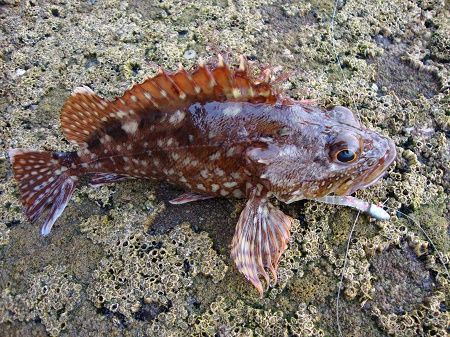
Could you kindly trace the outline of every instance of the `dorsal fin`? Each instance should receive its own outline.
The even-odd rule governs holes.
[[[155,111],[168,112],[177,111],[197,102],[220,101],[232,101],[274,104],[280,97],[271,84],[266,70],[258,78],[252,75],[245,58],[241,56],[238,69],[229,68],[220,54],[217,66],[210,67],[200,60],[197,68],[188,73],[180,64],[179,70],[174,73],[168,73],[161,69],[156,76],[150,78],[126,91],[122,97],[118,97],[113,101],[108,101],[100,97],[87,87],[77,88],[64,105],[61,115],[61,123],[64,133],[68,140],[81,144],[85,144],[95,132],[101,129],[111,120],[131,117],[135,114],[150,114]]]
[[[110,107],[108,102],[97,95],[89,88],[85,86],[76,88],[70,97],[65,103],[61,113],[61,124],[64,134],[68,140],[80,143],[86,142],[90,135],[98,129],[107,118],[110,112],[106,109]]]

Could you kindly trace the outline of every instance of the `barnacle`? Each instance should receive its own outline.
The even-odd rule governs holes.
[[[0,297],[0,323],[7,322],[15,319],[26,321],[36,319],[40,319],[45,326],[48,333],[52,336],[58,336],[65,328],[69,321],[72,312],[76,307],[80,301],[81,285],[75,282],[72,275],[68,274],[63,267],[58,267],[48,266],[41,272],[29,276],[29,287],[27,292],[16,294],[12,293],[13,289],[5,289]]]
[[[182,317],[187,318],[188,313],[186,303],[186,290],[191,287],[193,278],[200,274],[211,277],[214,283],[222,280],[227,269],[224,263],[211,249],[212,243],[205,232],[197,234],[192,231],[188,224],[182,224],[166,235],[145,235],[131,231],[128,235],[119,237],[110,244],[110,256],[103,259],[95,273],[95,280],[88,289],[89,296],[98,308],[105,308],[116,314],[123,315],[125,321],[131,321],[137,319],[144,319],[152,322],[151,327],[156,326],[158,321],[168,327],[178,322]]]

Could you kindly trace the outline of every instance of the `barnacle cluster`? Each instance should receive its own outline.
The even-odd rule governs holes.
[[[48,266],[41,272],[28,276],[28,288],[26,292],[14,294],[12,289],[4,288],[0,296],[0,323],[9,322],[13,320],[28,321],[39,318],[45,326],[48,333],[52,336],[58,336],[68,323],[71,313],[77,306],[81,299],[81,292],[82,286],[78,283],[74,281],[73,276],[66,272],[65,267],[58,267]]]
[[[190,317],[189,322],[195,328],[192,332],[192,336],[201,336],[218,334],[226,336],[285,336],[289,335],[300,336],[324,336],[323,330],[317,327],[318,319],[318,312],[316,307],[303,304],[295,306],[291,315],[287,315],[279,310],[267,310],[254,308],[250,307],[241,300],[231,303],[224,298],[219,296],[209,307],[204,313]]]
[[[93,276],[93,281],[87,289],[87,295],[98,309],[112,313],[113,317],[124,325],[134,321],[148,321],[147,332],[157,333],[187,329],[186,320],[189,314],[188,293],[197,275],[208,276],[207,282],[216,283],[222,280],[227,270],[227,266],[212,248],[212,242],[206,232],[194,233],[188,223],[181,224],[167,234],[159,235],[146,235],[138,228],[127,225],[118,230],[116,224],[122,221],[122,217],[131,218],[129,210],[119,213],[112,211],[109,216],[95,216],[86,220],[81,226],[82,230],[96,243],[104,244],[107,256],[101,260]]]

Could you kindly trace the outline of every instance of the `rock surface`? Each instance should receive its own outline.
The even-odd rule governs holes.
[[[343,273],[339,320],[343,336],[443,336],[448,333],[450,281],[439,259],[438,249],[448,269],[450,257],[449,228],[449,50],[450,24],[444,1],[339,1],[333,27],[332,23],[333,1],[273,1],[269,0],[215,1],[94,1],[26,1],[0,0],[0,75],[0,298],[0,336],[138,336],[337,336],[336,299],[339,280]],[[24,218],[6,152],[10,148],[17,147],[64,151],[72,149],[59,130],[59,110],[75,86],[87,85],[108,99],[121,94],[128,86],[157,71],[157,64],[173,70],[179,61],[190,68],[199,57],[210,58],[218,52],[240,54],[264,64],[280,65],[294,73],[284,87],[291,97],[318,99],[320,104],[339,104],[351,107],[368,127],[379,130],[395,140],[398,152],[396,163],[382,181],[357,195],[373,202],[386,202],[393,215],[391,221],[378,223],[361,216],[350,244],[347,265],[343,268],[348,234],[357,214],[351,210],[308,202],[279,206],[298,220],[292,230],[292,243],[281,259],[278,283],[261,298],[236,270],[229,257],[229,247],[242,202],[227,200],[209,200],[175,207],[166,202],[179,193],[174,187],[139,181],[78,190],[48,238],[40,237],[38,227],[30,225]],[[433,248],[418,227],[394,211],[398,210],[418,220],[435,244]]]

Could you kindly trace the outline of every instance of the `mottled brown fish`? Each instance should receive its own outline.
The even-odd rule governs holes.
[[[396,152],[392,141],[362,126],[348,109],[341,107],[324,109],[305,102],[282,97],[270,83],[270,71],[264,69],[259,77],[253,76],[245,59],[241,56],[239,68],[230,69],[220,55],[218,64],[212,68],[201,62],[194,71],[188,72],[181,68],[173,75],[161,70],[156,76],[134,86],[121,97],[111,101],[101,98],[87,87],[77,88],[64,105],[61,115],[62,129],[67,139],[78,144],[81,148],[76,152],[43,152],[14,149],[9,152],[16,180],[19,182],[23,203],[30,221],[43,220],[42,235],[48,235],[53,225],[64,209],[81,177],[86,175],[93,186],[131,178],[144,178],[165,181],[184,188],[189,192],[170,202],[176,204],[216,197],[247,198],[247,203],[240,216],[232,243],[231,254],[239,271],[262,293],[263,287],[260,277],[264,278],[267,287],[270,282],[269,271],[275,280],[278,262],[289,241],[292,219],[268,202],[271,195],[286,203],[304,199],[312,199],[355,206],[347,199],[327,195],[346,196],[377,181],[395,158]]]

